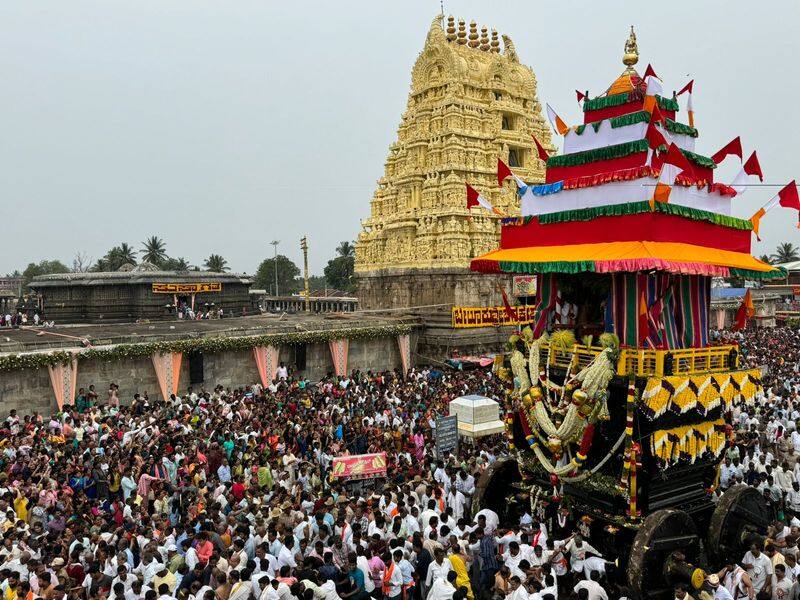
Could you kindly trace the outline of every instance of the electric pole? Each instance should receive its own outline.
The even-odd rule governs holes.
[[[275,288],[275,297],[279,296],[278,287],[278,279],[277,256],[277,247],[280,242],[276,239],[269,243],[274,246],[274,266]]]
[[[305,299],[305,311],[309,313],[310,307],[309,275],[308,264],[308,251],[307,236],[304,236],[300,241],[301,248],[303,252],[304,260],[304,277]]]

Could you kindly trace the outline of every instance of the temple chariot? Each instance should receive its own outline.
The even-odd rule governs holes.
[[[545,515],[565,505],[581,516],[580,528],[610,562],[609,576],[629,585],[636,598],[671,597],[672,586],[679,581],[700,588],[708,571],[739,558],[773,519],[769,506],[755,489],[743,486],[731,487],[716,505],[711,501],[722,458],[732,434],[725,415],[736,405],[753,403],[762,394],[761,371],[743,367],[738,346],[713,344],[709,338],[709,304],[712,277],[731,277],[759,281],[784,276],[783,272],[750,256],[752,222],[730,216],[736,189],[714,181],[715,160],[695,152],[698,129],[678,120],[679,101],[674,94],[662,95],[656,75],[649,67],[644,80],[634,67],[639,57],[633,30],[624,55],[625,70],[602,95],[583,99],[584,124],[564,130],[564,153],[548,158],[545,184],[519,187],[523,215],[503,220],[500,247],[471,261],[474,272],[535,275],[537,282],[535,319],[509,339],[504,362],[495,363],[496,372],[509,382],[506,432],[514,457],[494,468],[482,485],[476,507],[489,507],[511,518],[528,511]]]

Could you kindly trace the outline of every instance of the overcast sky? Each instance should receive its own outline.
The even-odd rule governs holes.
[[[439,1],[300,2],[176,0],[6,0],[0,4],[0,190],[2,194],[0,274],[48,257],[69,263],[78,250],[98,259],[110,246],[125,241],[139,248],[148,235],[164,237],[169,253],[199,265],[211,252],[222,254],[235,270],[253,273],[260,260],[272,254],[271,239],[281,240],[279,251],[300,262],[299,237],[309,234],[311,271],[319,274],[340,240],[355,239],[405,106],[412,69]],[[767,3],[671,0],[667,3],[612,1],[447,2],[444,13],[473,20],[511,36],[522,59],[537,74],[539,100],[550,102],[569,124],[581,117],[573,90],[601,91],[622,71],[621,52],[631,24],[636,26],[641,56],[640,71],[651,61],[669,90],[681,88],[688,78],[695,78],[694,98],[699,152],[708,156],[736,135],[741,135],[746,153],[757,148],[767,183],[783,183],[800,175],[797,165],[800,89],[796,66],[800,48],[795,28],[800,19],[800,4],[784,0]],[[778,207],[762,221],[764,243],[753,246],[756,254],[771,251],[779,241],[800,242],[796,213]],[[734,215],[747,218],[778,188],[754,188],[734,201]],[[739,163],[731,158],[717,172],[719,181],[730,181]]]

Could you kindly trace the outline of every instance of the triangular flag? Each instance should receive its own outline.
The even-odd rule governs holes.
[[[655,188],[653,197],[650,201],[651,210],[654,210],[656,202],[668,203],[671,189],[674,184],[675,180],[680,173],[685,171],[692,173],[691,165],[676,145],[670,144],[666,155],[663,161],[658,181]]]
[[[660,123],[664,125],[666,121],[666,118],[656,103],[654,104],[650,119],[650,123]]]
[[[548,160],[549,156],[546,151],[535,136],[532,136],[536,147],[539,159],[546,162]]]
[[[759,240],[759,228],[761,218],[770,210],[776,206],[780,205],[786,208],[791,208],[800,211],[800,197],[798,193],[796,182],[793,180],[783,188],[761,208],[752,216],[750,220],[753,225],[753,230]],[[797,227],[800,228],[800,222]]]
[[[646,81],[648,77],[652,76],[653,77],[658,78],[654,70],[650,64],[648,64],[645,71],[643,77],[642,75],[642,79]]]
[[[578,90],[574,90],[576,91],[577,102],[580,104],[586,97],[586,95]]]
[[[648,141],[648,154],[646,164],[649,167],[652,163],[652,157],[655,151],[660,147],[669,145],[663,134],[655,126],[654,122],[651,121],[648,126],[645,137]]]
[[[502,187],[505,180],[506,179],[513,176],[513,174],[509,167],[501,160],[503,159],[498,158],[497,171],[497,178],[499,187]]]
[[[692,93],[693,84],[694,80],[690,80],[676,95],[679,96],[686,92],[690,94]]]
[[[466,184],[467,196],[467,209],[474,208],[472,207],[480,206],[498,215],[502,216],[502,212],[497,209],[485,198],[476,190],[468,184]]]
[[[564,135],[569,131],[569,127],[566,124],[555,112],[549,104],[546,104],[548,118],[554,130],[560,135]]]
[[[742,302],[736,313],[735,320],[732,326],[732,331],[736,331],[746,328],[747,320],[755,315],[755,310],[751,295],[750,288],[746,292]]]
[[[510,320],[515,323],[519,321],[519,317],[515,310],[511,306],[508,297],[504,289],[498,283],[496,287],[501,294],[504,306],[505,313]]]
[[[748,180],[750,176],[758,176],[761,182],[763,182],[763,175],[755,150],[745,163],[730,185],[738,194],[742,194],[746,189]]]
[[[721,163],[728,155],[735,155],[739,157],[741,162],[743,159],[743,154],[740,137],[738,136],[723,147],[710,158],[717,164]]]

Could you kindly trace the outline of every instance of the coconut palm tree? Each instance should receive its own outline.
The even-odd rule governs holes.
[[[136,264],[136,255],[138,252],[133,249],[133,247],[124,242],[114,248],[110,251],[113,252],[116,250],[115,255],[121,260],[123,264],[128,263]]]
[[[143,242],[143,251],[142,260],[153,264],[158,265],[164,261],[167,257],[164,240],[154,235]]]
[[[353,243],[348,241],[342,241],[336,249],[336,251],[338,256],[347,258],[355,256],[355,247]]]
[[[211,254],[204,262],[204,266],[207,271],[216,272],[225,272],[229,270],[226,259],[224,259],[221,255],[215,254]]]
[[[768,264],[772,264],[772,258],[768,255],[764,254],[759,257],[759,259],[763,262]]]
[[[789,242],[785,242],[778,245],[775,252],[771,257],[774,264],[780,264],[800,260],[800,248]]]

